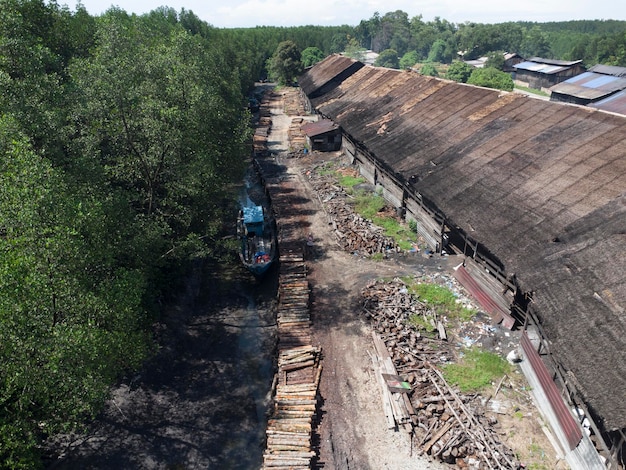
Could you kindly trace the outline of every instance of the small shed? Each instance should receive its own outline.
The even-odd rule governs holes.
[[[566,80],[550,88],[551,94],[550,101],[564,102],[581,105],[588,105],[605,99],[621,91],[626,89],[626,68],[616,67],[606,68],[598,67],[594,67],[588,71]]]
[[[342,141],[341,128],[330,119],[323,119],[318,121],[306,123],[301,126],[301,130],[306,136],[308,146],[311,150],[326,151],[335,151],[340,149]]]
[[[554,60],[534,57],[514,65],[515,73],[515,82],[520,85],[535,89],[545,89],[547,92],[553,86],[586,71],[585,67],[582,64],[582,60],[572,61]]]

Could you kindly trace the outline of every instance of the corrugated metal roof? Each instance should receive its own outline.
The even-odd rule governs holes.
[[[626,90],[616,93],[609,97],[591,104],[588,106],[595,108],[605,111],[626,115]]]
[[[546,64],[533,62],[530,61],[526,61],[513,65],[514,68],[522,70],[526,70],[541,73],[548,74],[552,74],[557,73],[564,70],[568,70],[569,66],[562,66]]]
[[[626,307],[626,259],[623,248],[626,238],[626,118],[583,107],[574,107],[500,91],[451,82],[406,71],[364,66],[310,101],[321,114],[332,118],[355,143],[366,148],[379,165],[435,206],[449,221],[468,233],[491,252],[516,279],[525,291],[535,291],[534,304],[541,306],[539,314],[559,359],[579,381],[581,392],[609,429],[626,428],[626,400],[615,400],[615,390],[626,390],[626,325],[617,311]],[[308,71],[310,81],[322,82],[319,77],[330,75],[323,60]],[[603,304],[595,299],[594,292],[607,299]]]
[[[597,64],[590,68],[589,71],[618,77],[626,77],[626,67],[612,66]]]
[[[582,63],[582,60],[567,61],[563,60],[552,59],[548,59],[537,57],[532,57],[528,59],[528,61],[552,65],[564,66],[568,67],[574,65]]]
[[[574,419],[571,413],[566,405],[549,372],[525,331],[524,331],[521,337],[521,345],[527,359],[528,359],[547,398],[566,438],[569,448],[568,450],[574,450],[582,438],[582,432],[581,428]]]
[[[332,131],[336,130],[340,127],[331,120],[327,119],[323,119],[315,122],[310,122],[303,125],[301,127],[302,132],[311,137],[317,136]]]
[[[590,72],[585,72],[553,86],[550,90],[553,93],[559,93],[593,101],[600,99],[620,90],[626,89],[626,78],[621,78],[613,76]]]

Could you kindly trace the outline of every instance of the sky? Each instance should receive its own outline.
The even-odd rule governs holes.
[[[201,19],[216,27],[224,28],[264,26],[294,26],[309,25],[332,26],[347,25],[356,26],[363,20],[370,19],[377,11],[382,17],[386,13],[400,10],[406,12],[410,19],[421,14],[423,21],[431,21],[436,17],[457,24],[468,22],[489,23],[500,23],[510,21],[527,21],[542,22],[576,20],[604,20],[609,19],[626,20],[626,2],[614,0],[525,0],[517,2],[498,0],[290,0],[81,0],[82,4],[91,15],[99,15],[112,6],[116,6],[130,13],[143,14],[162,6],[170,7],[178,11],[183,9],[192,11]],[[73,11],[77,4],[66,0],[58,0],[58,4],[65,4]]]

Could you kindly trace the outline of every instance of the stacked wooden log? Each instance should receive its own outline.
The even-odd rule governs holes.
[[[314,170],[308,173],[310,183],[315,191],[333,229],[338,244],[344,250],[369,256],[377,253],[398,252],[399,248],[393,238],[385,236],[383,229],[373,224],[373,222],[362,217],[354,211],[351,198],[344,189],[334,183],[330,177]]]
[[[281,267],[281,272],[279,280],[277,319],[279,344],[279,349],[288,349],[311,344],[310,313],[309,307],[310,291],[308,280],[294,275],[294,272],[300,272],[305,271],[304,258],[288,254],[280,257]],[[282,273],[283,268],[285,269],[285,277]]]
[[[280,258],[277,316],[278,334],[278,356],[273,403],[266,430],[267,438],[266,449],[263,455],[262,469],[311,469],[316,456],[312,438],[316,421],[319,383],[322,368],[320,349],[311,345],[310,292],[304,253],[302,226],[299,222],[299,213],[286,195],[286,186],[292,183],[277,174],[275,162],[260,157],[257,164],[277,221]],[[262,103],[261,110],[266,106],[277,106],[276,102]]]
[[[268,154],[268,149],[267,142],[268,136],[271,130],[271,105],[274,99],[272,91],[266,91],[261,100],[259,111],[259,118],[254,130],[253,141],[253,152],[256,157],[265,156]]]
[[[298,88],[284,88],[283,92],[284,112],[289,116],[303,116],[307,114],[304,103],[303,98]]]
[[[434,322],[427,332],[421,331],[408,318],[414,314],[430,318],[434,313],[428,306],[413,297],[402,280],[396,279],[390,281],[371,281],[363,291],[363,311],[375,327],[374,342],[377,357],[384,356],[384,349],[390,352],[389,357],[396,372],[412,387],[405,395],[416,412],[410,421],[413,425],[414,442],[420,451],[447,463],[454,464],[461,468],[491,468],[504,469],[517,468],[514,453],[498,438],[496,418],[487,416],[478,395],[464,395],[455,391],[445,380],[435,364],[448,361],[453,356],[448,342],[441,338],[441,333]],[[403,418],[401,413],[399,419],[392,410],[396,426]],[[387,414],[390,406],[384,404]]]
[[[301,117],[292,118],[290,126],[288,130],[288,136],[290,144],[290,152],[298,152],[302,151],[305,147],[306,143],[306,135],[302,132],[301,127],[305,120]]]

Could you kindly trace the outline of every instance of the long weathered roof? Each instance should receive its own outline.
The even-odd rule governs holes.
[[[452,222],[482,244],[503,263],[507,273],[515,275],[523,290],[536,292],[534,304],[559,360],[573,373],[591,408],[602,418],[606,429],[626,428],[626,313],[626,249],[624,194],[626,190],[626,118],[581,107],[565,105],[419,75],[413,72],[363,66],[340,82],[327,67],[337,65],[332,55],[305,73],[304,82],[316,83],[316,91],[324,87],[323,80],[335,80],[329,91],[311,99],[313,106],[323,115],[334,120],[353,140],[366,148],[388,170],[437,207]]]

